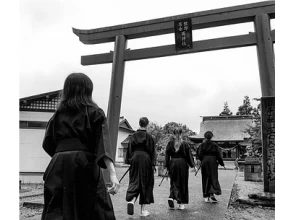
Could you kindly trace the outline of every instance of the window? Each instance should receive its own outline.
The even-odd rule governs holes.
[[[118,151],[118,157],[122,158],[123,156],[123,148],[119,148]]]
[[[230,149],[228,152],[228,158],[232,158],[231,151]]]
[[[20,128],[27,128],[28,127],[27,122],[28,121],[21,121],[19,122],[20,124]]]
[[[47,122],[37,121],[20,121],[20,128],[31,129],[45,129],[47,125]]]

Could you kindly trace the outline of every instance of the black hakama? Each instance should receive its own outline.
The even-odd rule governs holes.
[[[219,146],[215,143],[207,140],[199,146],[198,151],[197,149],[198,157],[201,162],[202,185],[203,196],[204,198],[209,197],[213,194],[217,195],[221,195],[221,188],[218,179],[218,165],[224,166],[224,163],[221,155],[221,151]]]
[[[44,207],[42,215],[42,220],[98,220],[114,220],[115,218],[112,203],[103,178],[101,168],[106,168],[103,157],[108,157],[112,160],[110,154],[111,149],[108,128],[103,110],[92,107],[86,107],[77,113],[62,111],[57,111],[50,120],[47,127],[43,144],[43,148],[52,158],[44,174]]]
[[[154,203],[153,191],[154,185],[154,175],[152,166],[156,166],[156,154],[154,141],[151,135],[144,130],[138,130],[130,137],[126,159],[126,163],[130,164],[129,179],[129,184],[126,195],[126,201],[131,201],[135,196],[137,199],[140,194],[139,204],[147,204]]]
[[[191,168],[195,166],[194,160],[189,146],[186,142],[182,142],[177,152],[174,147],[174,139],[168,143],[166,148],[165,165],[169,173],[170,181],[170,194],[169,198],[176,200],[180,204],[188,204],[189,200],[188,182],[189,174],[189,165]]]

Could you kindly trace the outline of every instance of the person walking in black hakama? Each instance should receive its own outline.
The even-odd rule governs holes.
[[[146,131],[149,121],[146,117],[142,117],[139,121],[140,128],[131,136],[129,140],[128,149],[126,157],[126,163],[130,164],[129,181],[129,185],[126,194],[127,208],[127,212],[130,216],[134,214],[134,204],[140,194],[139,204],[141,205],[141,211],[140,216],[147,216],[151,214],[146,210],[146,204],[154,203],[153,191],[154,183],[154,174],[156,171],[156,157],[155,144],[153,139],[151,135]]]
[[[92,100],[93,84],[89,77],[82,73],[72,73],[65,80],[60,102],[56,111],[48,123],[43,142],[43,148],[52,158],[43,176],[44,181],[44,207],[42,215],[42,220],[57,220],[61,219],[76,220],[115,220],[112,202],[109,193],[116,194],[119,188],[119,184],[116,175],[111,154],[111,146],[107,122],[104,112]],[[112,186],[107,189],[103,178],[101,168],[108,169]]]
[[[194,160],[189,146],[182,138],[182,129],[178,128],[174,130],[174,137],[168,144],[166,148],[165,159],[165,166],[168,171],[170,179],[170,195],[168,200],[168,204],[170,209],[174,209],[174,200],[176,200],[179,205],[178,209],[185,209],[184,204],[188,204],[189,200],[188,184],[189,172],[189,165],[191,168],[195,167]]]
[[[202,185],[203,196],[205,200],[205,202],[214,202],[212,203],[218,202],[214,195],[221,195],[221,188],[218,179],[218,164],[219,164],[225,168],[225,167],[222,156],[221,155],[221,150],[219,146],[215,143],[211,141],[213,134],[210,130],[204,133],[205,141],[201,143],[197,151],[198,157],[200,159],[201,163]]]

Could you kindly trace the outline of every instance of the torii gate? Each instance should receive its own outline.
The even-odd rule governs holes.
[[[80,41],[85,44],[97,44],[115,41],[114,52],[93,55],[81,56],[81,65],[90,65],[112,63],[112,72],[110,92],[107,115],[112,145],[112,151],[115,159],[122,94],[125,62],[126,61],[154,58],[192,53],[257,45],[257,50],[262,97],[261,100],[262,126],[264,189],[265,192],[275,192],[275,135],[274,131],[275,121],[275,70],[273,44],[275,40],[275,31],[270,29],[270,19],[275,18],[275,1],[262,2],[218,9],[156,19],[145,21],[88,30],[81,30],[73,28],[73,32],[78,36]],[[191,19],[191,26],[193,30],[248,22],[254,22],[255,32],[243,35],[218,38],[193,42],[192,48],[180,51],[175,49],[175,45],[171,45],[131,50],[126,50],[127,39],[133,39],[166,34],[173,33],[175,20]]]

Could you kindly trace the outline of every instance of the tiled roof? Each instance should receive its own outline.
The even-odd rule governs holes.
[[[50,92],[49,92],[31,96],[25,97],[19,99],[19,110],[22,111],[28,111],[49,112],[55,112],[60,95],[62,90],[58,90]],[[135,132],[132,128],[128,121],[122,116],[120,119],[119,124],[119,128],[122,129],[126,130],[132,133]]]
[[[125,146],[126,148],[129,142],[129,140],[131,136],[130,134],[126,139],[121,142],[121,144]]]
[[[57,91],[50,92],[26,97],[19,99],[19,110],[22,111],[33,111],[50,112],[54,112],[56,109],[57,105],[60,95],[61,90],[57,90]]]
[[[253,120],[252,116],[205,116],[207,117],[203,117],[203,120],[200,125],[200,132],[198,135],[189,137],[191,140],[204,139],[204,133],[207,131],[212,131],[214,135],[213,139],[211,140],[218,141],[243,141],[245,137],[246,138],[250,138],[249,134],[245,132],[249,125],[253,126]]]
[[[133,132],[135,132],[132,128],[128,121],[127,122],[127,118],[126,120],[123,116],[121,116],[119,122],[119,128],[120,128]]]

